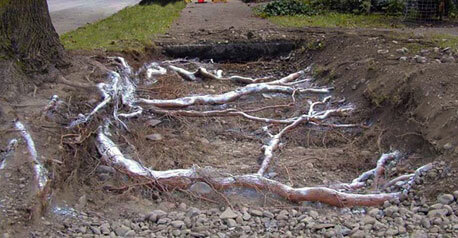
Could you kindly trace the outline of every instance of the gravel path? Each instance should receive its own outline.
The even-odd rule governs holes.
[[[106,18],[128,6],[134,5],[140,2],[140,0],[93,0],[89,1],[85,0],[47,0],[48,4],[49,10],[53,24],[58,34],[62,34],[78,28],[88,23],[91,23]]]
[[[238,30],[243,29],[257,31],[255,30],[270,28],[275,28],[275,25],[266,20],[254,16],[251,8],[240,0],[228,0],[227,3],[212,3],[208,0],[208,3],[202,4],[190,3],[182,12],[182,14],[178,21],[173,24],[169,32],[171,35],[189,32],[195,32],[203,29],[208,30],[213,30],[234,29]]]

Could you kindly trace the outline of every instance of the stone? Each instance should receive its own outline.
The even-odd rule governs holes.
[[[161,134],[155,133],[153,134],[147,135],[146,138],[148,140],[155,141],[159,141],[163,139],[163,136]]]
[[[180,203],[179,207],[178,208],[183,211],[185,211],[187,209],[187,205],[184,203]]]
[[[244,213],[242,217],[243,220],[247,221],[251,219],[251,215],[248,213]]]
[[[376,208],[373,208],[369,210],[367,214],[373,217],[377,217],[380,216],[380,209]]]
[[[417,63],[422,63],[422,64],[427,62],[427,58],[422,56],[417,55],[413,58],[415,59]]]
[[[400,49],[397,49],[396,52],[400,54],[405,54],[409,52],[410,51],[406,48],[404,47]]]
[[[441,62],[444,63],[453,63],[455,62],[455,58],[452,56],[444,56],[441,58]]]
[[[158,220],[159,219],[166,216],[167,214],[167,213],[161,210],[154,210],[147,215],[147,220],[151,221],[152,222],[157,222]]]
[[[116,235],[121,236],[125,236],[128,231],[129,233],[130,229],[130,228],[124,225],[119,225],[121,226],[118,226],[114,228],[114,233],[115,231]]]
[[[171,224],[174,228],[184,228],[186,226],[184,222],[180,220],[174,220],[176,221],[172,221]]]
[[[438,196],[437,201],[441,203],[442,204],[447,205],[453,202],[454,200],[454,195],[450,194],[443,194]]]
[[[136,235],[135,231],[131,230],[127,232],[126,232],[124,236],[127,237],[136,237]]]
[[[407,61],[408,59],[408,57],[404,56],[400,57],[399,56],[399,61]]]
[[[458,190],[456,191],[453,192],[453,193],[455,200],[458,200]]]
[[[389,50],[385,49],[380,49],[382,50],[377,50],[377,53],[380,54],[385,54],[389,53]]]
[[[362,223],[363,221],[363,224],[373,224],[377,221],[376,220],[374,217],[368,216],[364,216],[361,220]]]
[[[93,234],[97,235],[101,235],[102,233],[100,228],[99,227],[91,226],[90,228]]]
[[[101,233],[106,235],[110,234],[110,224],[106,223],[102,224],[100,227],[100,231],[103,232]]]
[[[167,224],[171,222],[171,219],[169,218],[161,218],[157,220],[157,224]]]
[[[196,182],[198,183],[194,183],[189,189],[191,192],[203,195],[205,194],[209,194],[213,192],[213,190],[207,183],[203,182]]]
[[[77,210],[81,210],[82,209],[86,206],[87,202],[87,197],[88,196],[84,195],[80,197],[78,201],[78,203],[75,207]]]
[[[274,218],[274,214],[268,211],[264,211],[263,214],[263,216],[273,219]]]
[[[424,231],[420,230],[416,230],[412,233],[411,237],[420,238],[428,238],[428,234]]]
[[[151,127],[155,127],[156,126],[162,122],[163,121],[155,119],[151,119],[147,121],[146,124],[147,125]]]
[[[233,219],[227,219],[226,224],[227,222],[228,227],[236,227],[237,225],[236,221]]]
[[[386,230],[385,235],[390,236],[394,236],[398,234],[399,233],[397,229],[395,228],[390,228]]]
[[[394,213],[398,212],[399,208],[396,206],[391,206],[387,207],[384,211],[385,211],[385,215],[389,217],[392,217]]]
[[[442,216],[446,216],[448,214],[448,210],[446,209],[432,209],[434,210],[430,210],[427,215],[430,218],[438,217]]]
[[[258,216],[258,217],[263,216],[263,212],[258,210],[253,209],[251,210],[250,211],[251,215]]]
[[[422,226],[428,229],[431,227],[431,224],[428,218],[423,218],[421,221]]]
[[[221,218],[219,219],[233,219],[237,217],[238,216],[232,209],[228,207],[229,208],[225,208],[227,209],[222,213],[221,214],[219,217]]]
[[[186,214],[187,217],[193,217],[201,214],[201,211],[197,208],[191,207]]]
[[[316,218],[319,216],[318,212],[317,212],[313,210],[309,212],[309,213],[311,217]]]
[[[361,230],[357,230],[357,231],[353,233],[350,237],[355,238],[364,238],[365,236],[365,232]]]

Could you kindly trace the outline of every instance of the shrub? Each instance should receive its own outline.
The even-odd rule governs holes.
[[[311,9],[309,5],[304,2],[296,0],[276,0],[265,5],[261,10],[261,11],[264,15],[271,16],[297,15],[306,15],[315,14],[315,12]]]

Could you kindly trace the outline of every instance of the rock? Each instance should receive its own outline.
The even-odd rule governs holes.
[[[422,56],[417,55],[413,57],[415,58],[413,59],[415,59],[417,63],[422,63],[422,64],[427,62],[427,58]]]
[[[289,214],[286,210],[282,210],[276,217],[277,220],[287,220],[289,216]]]
[[[205,194],[209,194],[213,192],[213,190],[207,183],[203,182],[198,182],[194,184],[188,189],[191,191],[191,192],[203,195]]]
[[[431,224],[428,218],[423,218],[421,221],[422,226],[428,229],[431,227]]]
[[[377,217],[380,216],[381,212],[378,208],[373,208],[369,210],[367,214],[373,217]]]
[[[147,220],[152,221],[150,222],[155,222],[159,219],[166,216],[167,214],[167,213],[161,210],[155,210],[151,212],[147,215]]]
[[[251,215],[248,213],[244,213],[242,217],[243,220],[247,221],[251,219]]]
[[[228,207],[219,217],[221,218],[219,219],[233,219],[237,217],[238,215],[233,211],[232,210],[232,209]]]
[[[264,211],[263,214],[263,216],[273,219],[274,218],[274,214],[268,211]]]
[[[404,56],[400,57],[399,56],[399,61],[407,61],[408,59],[408,57]]]
[[[442,216],[446,216],[448,214],[448,210],[446,209],[432,209],[434,210],[430,210],[427,215],[430,218],[438,217]]]
[[[175,220],[177,221],[172,221],[171,224],[174,228],[178,228],[182,229],[180,228],[185,228],[185,226],[186,226],[184,222],[180,220]]]
[[[163,121],[155,119],[150,119],[152,120],[148,120],[146,123],[146,125],[151,126],[149,127],[154,127],[161,123]]]
[[[236,227],[237,225],[236,221],[233,219],[227,219],[226,224],[227,222],[228,227]]]
[[[446,205],[452,203],[454,200],[454,195],[450,194],[443,194],[438,196],[437,201],[441,203],[442,204]]]
[[[160,134],[156,133],[148,135],[146,137],[147,140],[158,141],[162,140],[163,138],[164,137]]]
[[[362,223],[363,221],[363,224],[373,224],[377,221],[376,220],[374,217],[368,216],[364,216],[361,220]]]
[[[361,230],[358,230],[352,234],[351,237],[354,238],[364,238],[365,236],[365,232]]]
[[[119,225],[121,226],[118,226],[114,228],[114,233],[115,231],[116,235],[121,236],[125,236],[128,231],[129,233],[130,229],[130,228],[124,225]]]
[[[455,200],[458,200],[458,190],[456,191],[453,192],[453,193]]]
[[[93,234],[97,235],[101,235],[102,233],[100,228],[99,227],[91,226],[90,228]]]
[[[75,206],[77,210],[80,210],[84,208],[85,207],[87,203],[87,199],[86,195],[84,195],[80,197],[78,201],[78,204]]]
[[[107,223],[102,224],[100,227],[100,231],[103,232],[101,233],[106,235],[110,234],[111,230],[110,232],[110,225]]]
[[[191,207],[186,214],[187,217],[193,217],[201,214],[201,211],[199,209],[192,207]]]
[[[171,219],[169,218],[161,218],[157,220],[157,224],[169,224],[171,221]]]
[[[444,147],[443,145],[444,150],[449,150],[453,149],[453,145],[449,142],[445,144],[444,143]]]
[[[317,212],[313,210],[309,212],[309,213],[311,217],[316,218],[319,216],[318,212]]]
[[[136,237],[136,235],[135,231],[131,230],[127,232],[126,232],[124,236],[127,237]]]
[[[380,49],[382,50],[377,50],[377,53],[380,54],[385,54],[389,53],[389,50],[385,49]]]
[[[255,209],[251,210],[250,211],[251,215],[258,216],[258,217],[263,216],[263,212],[258,210],[253,210]]]
[[[398,234],[399,233],[397,229],[395,228],[388,228],[390,229],[386,230],[385,235],[390,236],[394,236]]]
[[[455,58],[452,56],[444,56],[441,58],[441,62],[444,63],[453,63],[455,62]]]
[[[397,49],[396,52],[400,54],[405,54],[409,52],[410,51],[406,48],[404,47],[400,49]]]
[[[420,51],[420,55],[425,56],[429,54],[431,52],[429,50],[423,49]]]
[[[389,217],[392,217],[394,213],[398,212],[399,208],[396,206],[391,206],[387,207],[384,211],[385,211],[385,215]]]
[[[426,232],[421,230],[416,230],[412,233],[411,237],[420,238],[428,238],[428,236]]]
[[[187,209],[187,205],[184,203],[180,203],[179,208],[180,210],[185,211]]]
[[[210,144],[210,142],[205,138],[199,138],[198,140],[203,144]]]

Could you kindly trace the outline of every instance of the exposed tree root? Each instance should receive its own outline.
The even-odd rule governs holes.
[[[187,81],[195,81],[199,78],[203,80],[218,80],[246,84],[245,86],[220,94],[201,95],[170,99],[149,99],[136,97],[136,77],[144,71],[149,80],[155,75],[165,74],[166,70],[155,63],[143,66],[138,73],[133,73],[124,58],[114,58],[118,63],[120,69],[119,73],[111,72],[109,83],[97,85],[104,99],[91,112],[75,121],[70,126],[79,125],[88,121],[102,108],[113,102],[113,118],[127,128],[120,118],[126,118],[139,117],[147,111],[157,114],[186,117],[219,117],[236,116],[270,125],[277,124],[286,126],[273,135],[267,131],[270,138],[269,142],[262,147],[262,164],[255,174],[237,175],[223,174],[211,168],[200,168],[196,166],[190,169],[182,169],[162,171],[154,171],[131,159],[127,158],[110,138],[108,121],[98,128],[97,134],[96,145],[104,163],[117,167],[121,171],[132,177],[145,179],[163,189],[186,189],[196,182],[205,182],[218,191],[235,187],[246,188],[271,192],[293,202],[308,201],[316,201],[335,206],[367,206],[378,205],[388,200],[399,198],[402,193],[411,189],[412,181],[429,167],[421,168],[416,173],[399,177],[384,185],[383,178],[385,168],[389,162],[400,158],[401,154],[397,152],[382,155],[377,164],[376,168],[364,173],[350,183],[339,184],[328,187],[309,187],[295,188],[265,177],[268,170],[272,167],[274,156],[284,135],[303,124],[341,128],[362,126],[357,124],[341,124],[333,122],[325,122],[328,118],[345,116],[352,111],[353,107],[340,105],[332,109],[331,96],[326,96],[320,101],[309,101],[309,107],[302,110],[302,115],[284,119],[279,119],[257,116],[253,113],[265,110],[286,107],[290,107],[296,103],[295,95],[299,93],[312,93],[329,94],[332,88],[308,88],[312,79],[307,77],[310,67],[277,80],[266,82],[266,78],[256,79],[238,76],[222,77],[222,71],[218,71],[214,74],[201,67],[193,72],[172,65],[168,67]],[[288,105],[274,105],[248,110],[239,109],[211,110],[194,110],[200,105],[206,105],[205,109],[214,105],[228,104],[248,95],[274,92],[291,94],[294,104]],[[369,178],[374,178],[375,187],[396,185],[400,181],[404,181],[404,191],[385,193],[359,194],[347,192],[365,187]],[[120,108],[127,108],[129,112],[119,113]],[[142,109],[147,104],[148,108]]]
[[[151,180],[169,189],[177,188],[182,189],[186,189],[196,182],[204,182],[208,183],[217,190],[223,190],[236,187],[254,189],[260,191],[267,191],[278,195],[286,199],[294,202],[309,201],[315,201],[325,203],[334,206],[344,207],[359,206],[374,206],[379,205],[388,200],[400,198],[401,192],[369,194],[356,194],[341,192],[335,189],[323,187],[312,187],[294,188],[273,180],[264,177],[260,174],[234,175],[224,175],[210,168],[202,168],[194,167],[190,169],[182,169],[162,171],[155,171],[147,168],[135,161],[126,158],[115,144],[106,134],[106,128],[100,127],[97,136],[97,146],[104,162],[116,167],[123,171],[136,177],[141,177]],[[360,181],[366,179],[372,172],[364,174],[355,180]],[[384,158],[390,154],[386,154],[381,157]],[[424,172],[423,166],[420,170]],[[415,173],[420,175],[420,172]]]
[[[20,133],[27,145],[28,150],[30,157],[31,162],[33,163],[33,167],[35,175],[35,181],[37,184],[36,200],[30,214],[32,219],[36,219],[40,218],[44,210],[47,205],[50,188],[48,176],[48,173],[46,169],[43,165],[38,159],[38,154],[36,149],[35,144],[31,136],[24,126],[20,121],[15,121],[15,127]]]

